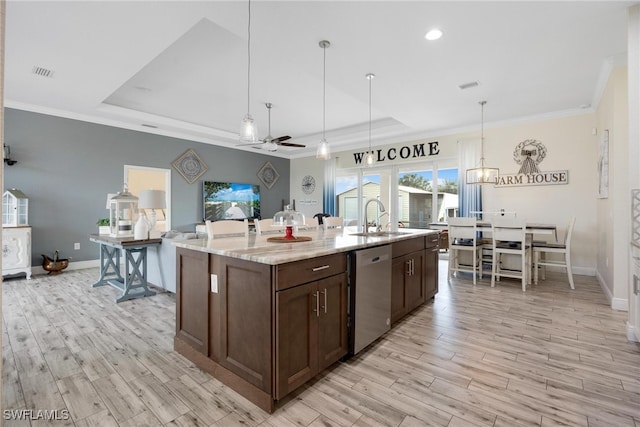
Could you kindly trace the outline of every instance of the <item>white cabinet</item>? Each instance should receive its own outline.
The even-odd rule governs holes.
[[[2,276],[11,275],[25,272],[27,279],[31,279],[31,227],[26,226],[24,227],[3,227],[2,238]]]

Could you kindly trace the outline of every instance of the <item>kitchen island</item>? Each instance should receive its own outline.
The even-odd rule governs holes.
[[[435,295],[437,291],[438,240],[439,232],[432,230],[409,230],[381,236],[352,236],[355,230],[347,228],[327,231],[300,232],[296,235],[310,237],[312,241],[296,243],[270,243],[267,235],[208,240],[204,239],[174,242],[176,246],[176,334],[174,340],[174,349],[267,412],[272,412],[278,401],[350,352],[349,314],[358,293],[351,287],[355,276],[353,254],[360,249],[390,245],[392,255],[390,325]]]

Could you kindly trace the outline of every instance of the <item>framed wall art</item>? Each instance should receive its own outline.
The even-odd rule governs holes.
[[[257,175],[261,181],[266,187],[270,189],[275,183],[279,178],[279,173],[275,169],[271,163],[267,161],[261,168],[258,172]]]
[[[208,166],[201,160],[194,150],[188,149],[171,164],[182,176],[189,184],[192,184],[208,170]]]

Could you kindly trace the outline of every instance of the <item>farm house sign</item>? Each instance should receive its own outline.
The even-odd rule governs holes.
[[[540,141],[534,140],[525,140],[517,145],[514,151],[513,156],[514,161],[521,166],[517,174],[500,174],[497,182],[496,187],[529,186],[534,185],[557,185],[568,184],[568,170],[548,171],[544,172],[539,170],[538,166],[544,159],[547,153],[547,149]]]

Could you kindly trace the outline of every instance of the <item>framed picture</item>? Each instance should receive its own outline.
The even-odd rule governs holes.
[[[275,183],[279,178],[279,173],[275,169],[271,163],[267,161],[261,168],[258,172],[257,175],[261,181],[266,187],[270,189]]]
[[[603,132],[602,138],[599,145],[598,162],[597,166],[598,174],[598,185],[597,198],[608,198],[609,182],[609,130],[605,129]]]
[[[208,167],[192,149],[188,149],[171,164],[182,176],[190,185],[194,182],[208,170]]]

